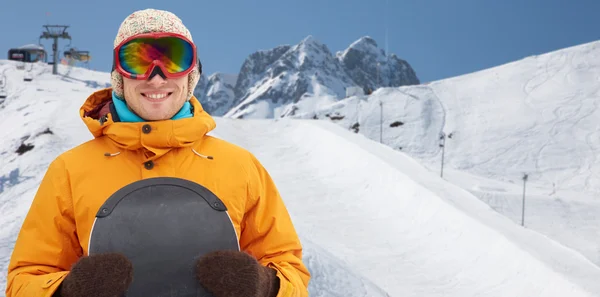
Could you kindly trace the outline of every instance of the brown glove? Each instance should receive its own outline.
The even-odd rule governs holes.
[[[59,288],[53,296],[56,297],[122,297],[133,280],[133,267],[130,261],[124,255],[112,254],[101,254],[83,257],[74,264],[72,268],[63,281]]]
[[[196,268],[197,277],[201,285],[216,297],[276,297],[278,293],[280,284],[275,269],[261,265],[254,257],[244,252],[232,251],[217,251],[205,255],[198,260]]]

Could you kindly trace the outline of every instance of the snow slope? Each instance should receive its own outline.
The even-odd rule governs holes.
[[[314,276],[310,288],[311,296],[466,296],[600,296],[600,269],[580,254],[532,230],[522,228],[496,212],[469,192],[440,178],[403,152],[399,152],[326,121],[300,120],[245,120],[217,118],[217,128],[212,134],[243,146],[256,154],[275,179],[306,247],[306,261]],[[102,85],[108,83],[109,75],[80,69],[70,71],[74,78],[66,79],[50,75],[47,66],[36,66],[37,75],[29,85],[22,82],[22,71],[9,70],[10,95],[0,111],[0,153],[0,174],[6,175],[18,169],[19,179],[13,184],[8,184],[0,196],[0,226],[0,277],[5,280],[7,263],[19,227],[47,165],[59,153],[90,138],[89,133],[78,118],[77,111],[82,102],[93,89],[92,85]],[[35,147],[21,155],[14,153],[22,143]],[[49,128],[52,134],[42,133]],[[4,61],[0,67],[8,67]]]
[[[379,142],[380,111],[379,102],[383,102],[383,143],[397,149],[401,148],[416,158],[426,160],[440,157],[439,133],[454,134],[447,147],[446,160],[450,167],[482,176],[507,181],[519,179],[523,172],[528,172],[532,181],[549,188],[554,182],[557,191],[564,190],[580,191],[595,195],[600,193],[600,160],[596,157],[600,144],[600,111],[597,99],[600,95],[600,42],[593,42],[509,63],[481,71],[424,85],[379,89],[371,96],[353,97],[316,111],[308,111],[296,117],[312,118],[315,114],[322,119],[324,114],[336,112],[346,117],[340,124],[348,129],[357,122],[361,128],[359,132]],[[400,121],[404,125],[389,127],[394,121]]]
[[[108,73],[95,72],[77,68],[70,69],[60,65],[59,73],[70,73],[69,77],[51,75],[51,67],[41,64],[36,64],[32,71],[34,79],[30,82],[23,82],[24,72],[15,69],[16,63],[0,60],[0,72],[7,72],[9,97],[0,106],[0,184],[0,246],[0,286],[2,290],[0,296],[4,296],[7,268],[14,242],[39,184],[50,162],[59,154],[91,138],[91,135],[78,116],[79,108],[87,96],[98,87],[104,87],[111,82]],[[314,277],[309,288],[311,296],[327,296],[340,297],[367,296],[386,297],[386,293],[375,284],[349,268],[333,254],[327,252],[317,244],[304,239],[306,264]],[[34,146],[20,156],[16,151],[22,146]]]
[[[600,275],[600,269],[579,254],[531,230],[521,228],[483,203],[470,193],[441,179],[406,155],[347,131],[339,126],[323,121],[280,120],[276,121],[219,119],[215,134],[252,150],[274,176],[300,231],[311,240],[340,257],[393,296],[594,296],[600,294],[600,285],[596,280]]]
[[[524,218],[524,223],[526,227],[544,234],[566,246],[575,249],[595,264],[600,266],[600,201],[586,197],[577,192],[561,191],[557,193],[556,189],[548,188],[529,182],[526,187],[526,196]],[[523,192],[523,181],[513,183],[497,181],[446,168],[444,178],[450,182],[472,193],[488,204],[495,210],[509,218],[517,224],[522,224]]]
[[[442,155],[440,135],[446,134],[444,158],[445,172],[444,177],[474,194],[517,223],[521,224],[523,174],[528,173],[528,187],[536,191],[528,191],[525,210],[525,225],[582,252],[588,259],[600,265],[600,186],[600,112],[598,108],[600,93],[600,42],[592,42],[537,56],[533,56],[489,69],[424,85],[379,89],[370,96],[355,96],[319,109],[296,113],[295,117],[325,119],[377,141],[407,153],[435,172],[439,172]]]

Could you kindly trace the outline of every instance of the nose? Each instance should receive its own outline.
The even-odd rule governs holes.
[[[168,82],[159,75],[153,75],[155,76],[146,82],[153,87],[159,87],[167,83]]]

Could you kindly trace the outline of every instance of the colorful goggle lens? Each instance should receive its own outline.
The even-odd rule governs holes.
[[[139,38],[131,40],[122,46],[119,51],[119,63],[124,70],[134,75],[144,75],[153,65],[153,61],[157,60],[162,62],[166,70],[171,73],[179,73],[190,69],[194,63],[194,57],[193,48],[191,44],[184,40],[176,37],[163,37],[158,39],[150,38]]]

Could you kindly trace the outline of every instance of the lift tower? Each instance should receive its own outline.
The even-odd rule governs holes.
[[[61,25],[44,25],[43,27],[47,30],[40,35],[40,39],[53,39],[53,44],[52,48],[53,52],[53,74],[55,75],[57,74],[58,54],[58,40],[59,38],[71,40],[71,37],[66,31],[69,26]]]

